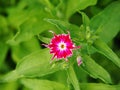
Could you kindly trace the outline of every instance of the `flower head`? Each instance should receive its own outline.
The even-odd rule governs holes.
[[[55,33],[51,31],[54,35],[55,36],[51,39],[50,44],[46,45],[43,46],[45,46],[49,48],[50,48],[50,54],[53,54],[52,61],[54,58],[59,59],[64,59],[67,61],[69,60],[67,58],[72,56],[73,54],[72,50],[80,48],[80,46],[74,46],[76,45],[72,42],[69,31],[68,34],[60,34],[56,35]]]

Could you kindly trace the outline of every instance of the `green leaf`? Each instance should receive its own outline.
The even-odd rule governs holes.
[[[13,28],[18,28],[23,22],[29,18],[28,16],[28,12],[23,10],[22,10],[25,6],[21,9],[17,8],[19,7],[13,8],[9,8],[8,11],[9,16],[7,17],[8,21]]]
[[[38,38],[43,42],[47,44],[50,42],[50,38],[45,37],[41,35],[39,35]]]
[[[1,30],[2,28],[6,28],[7,27],[7,23],[6,18],[0,15],[0,33],[1,35],[1,31],[3,30]]]
[[[88,74],[94,78],[98,78],[105,82],[106,83],[112,83],[111,78],[108,72],[94,61],[93,59],[86,55],[84,55],[83,58],[83,64],[82,62],[81,66]]]
[[[88,16],[83,12],[79,12],[82,16],[83,26],[85,27],[89,26],[90,20]]]
[[[119,90],[120,89],[120,85],[114,85],[102,84],[98,83],[100,84],[96,83],[81,83],[80,85],[82,90]]]
[[[0,42],[0,69],[2,65],[4,60],[5,60],[6,55],[8,50],[8,44],[7,46],[4,42]]]
[[[54,25],[59,29],[65,31],[69,28],[67,28],[68,24],[67,22],[66,24],[66,22],[54,19],[49,19],[45,18],[46,21]]]
[[[8,25],[7,22],[6,18],[0,15],[0,69],[6,57],[7,52],[9,47],[8,46],[5,42],[6,42],[6,41],[9,37],[10,36],[9,33],[7,26]]]
[[[16,80],[17,80],[17,79],[22,77],[22,75],[20,76],[16,70],[14,70],[8,73],[4,76],[1,78],[0,79],[0,83],[4,83],[9,82]]]
[[[115,1],[117,2],[114,2],[111,4],[101,12],[97,15],[92,18],[90,24],[90,26],[91,30],[96,31],[97,34],[99,34],[100,38],[101,39],[106,42],[108,42],[114,38],[119,31],[120,29],[120,11],[119,13],[120,7],[120,1]]]
[[[17,62],[23,58],[24,56],[28,55],[33,52],[39,50],[40,50],[40,45],[37,39],[35,38],[33,38],[25,42],[23,42],[17,45],[13,46],[11,46],[12,48],[11,47],[12,51],[12,57],[15,62]]]
[[[25,14],[26,12],[28,16],[24,16],[28,18],[20,25],[20,26],[19,30],[15,36],[10,40],[9,39],[8,43],[14,45],[19,43],[23,41],[26,41],[30,39],[35,35],[37,35],[44,31],[44,30],[53,29],[54,27],[50,24],[45,21],[44,22],[44,18],[49,17],[47,18],[52,18],[52,14],[51,16],[46,10],[45,12],[45,6],[43,6],[43,5],[39,3],[34,3],[36,4],[31,5],[30,9],[29,7],[28,10],[25,12],[24,10]],[[19,14],[22,15],[22,14],[23,13]]]
[[[17,28],[24,22],[28,19],[29,19],[32,14],[33,16],[32,10],[31,12],[31,8],[33,8],[35,3],[39,3],[39,4],[41,3],[37,1],[39,0],[34,0],[28,1],[30,0],[23,0],[25,1],[22,0],[20,1],[19,1],[18,5],[14,6],[16,7],[11,7],[7,9],[8,14],[9,14],[7,18],[9,23],[11,23],[9,24],[13,26],[11,27]]]
[[[118,56],[112,51],[106,43],[101,40],[96,40],[93,45],[98,51],[100,53],[104,55],[108,58],[119,67],[120,67],[120,60]]]
[[[10,82],[12,83],[0,84],[0,89],[3,90],[18,90],[19,86],[17,82]]]
[[[0,15],[0,41],[4,43],[7,42],[5,41],[9,39],[7,38],[9,38],[11,33],[8,28],[8,23],[5,17],[4,17]]]
[[[68,78],[74,87],[75,90],[80,90],[80,88],[78,80],[74,71],[73,67],[71,66],[70,66],[67,71],[68,75]]]
[[[24,86],[32,90],[69,90],[66,86],[60,83],[53,81],[46,80],[32,79],[22,79],[21,81]]]
[[[73,0],[75,1],[71,0],[68,0],[67,5],[66,9],[67,7],[66,14],[66,18],[68,18],[74,13],[77,11],[82,10],[89,6],[94,5],[96,4],[97,0]],[[71,7],[72,7],[72,8],[71,9]]]
[[[60,63],[60,62],[52,64],[50,64],[51,56],[49,53],[49,50],[48,49],[45,49],[37,51],[33,53],[32,53],[25,57],[21,60],[20,61],[17,65],[16,69],[13,71],[9,73],[2,78],[1,82],[9,82],[17,79],[23,77],[41,77],[45,75],[53,73],[59,70],[62,70],[63,68],[63,64],[65,63]]]

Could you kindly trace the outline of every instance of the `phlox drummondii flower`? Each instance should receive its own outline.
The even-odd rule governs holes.
[[[53,54],[52,60],[54,60],[54,58],[59,59],[57,60],[62,59],[66,59],[64,60],[68,61],[68,57],[71,57],[73,54],[73,50],[79,49],[81,47],[79,46],[74,46],[76,45],[72,42],[69,31],[68,34],[60,34],[56,35],[54,32],[50,31],[51,32],[54,34],[54,37],[51,39],[50,44],[46,45],[47,44],[42,44],[45,46],[50,49],[50,54]],[[77,60],[78,64],[79,65],[82,63],[78,61]]]

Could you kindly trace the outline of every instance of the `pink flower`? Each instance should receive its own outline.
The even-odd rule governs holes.
[[[53,54],[52,60],[55,58],[59,60],[60,59],[66,59],[64,60],[68,61],[68,57],[71,57],[73,54],[72,50],[78,49],[81,47],[79,46],[74,46],[76,45],[72,42],[69,31],[68,34],[60,34],[56,35],[55,33],[51,31],[54,35],[55,36],[51,39],[50,44],[46,45],[45,44],[43,45],[49,48],[50,48],[50,54]]]

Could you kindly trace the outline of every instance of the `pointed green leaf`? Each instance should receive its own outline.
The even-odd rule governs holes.
[[[66,22],[54,19],[47,19],[45,18],[46,21],[54,25],[61,30],[66,31],[68,28],[67,29],[68,23],[66,23]]]
[[[69,90],[66,86],[60,83],[53,81],[46,80],[32,79],[22,79],[21,81],[24,86],[32,90]]]
[[[19,86],[20,85],[16,82],[10,82],[12,83],[0,84],[0,89],[3,90],[18,90]]]
[[[81,83],[80,85],[82,90],[119,90],[120,89],[120,85],[110,85],[106,84],[94,83]]]
[[[102,67],[96,63],[93,59],[86,55],[84,55],[83,58],[83,64],[82,62],[81,66],[88,74],[94,78],[99,78],[100,79],[106,83],[112,83],[111,78],[108,72]]]
[[[101,12],[97,15],[92,18],[90,24],[90,26],[91,30],[96,31],[97,34],[99,34],[100,38],[101,39],[106,42],[108,42],[114,38],[119,31],[120,29],[120,10],[119,12],[120,8],[120,1],[115,1],[117,2],[114,2],[111,4]]]
[[[85,27],[89,26],[90,20],[88,16],[83,12],[79,12],[82,16],[82,20],[84,28]]]
[[[50,38],[44,37],[40,35],[37,37],[43,42],[47,44],[50,42]]]
[[[110,49],[108,45],[106,43],[101,40],[96,40],[93,45],[98,51],[100,53],[104,55],[108,58],[119,67],[120,67],[120,60],[118,56],[111,50],[113,49]]]
[[[55,72],[53,71],[55,70],[51,69],[50,59],[51,61],[51,55],[49,54],[49,50],[47,49],[43,49],[45,50],[40,50],[29,55],[22,59],[18,64],[16,68],[16,69],[19,73],[24,75],[27,76],[39,76],[37,75],[41,76],[45,75],[51,72]]]
[[[22,77],[22,75],[20,76],[16,70],[14,70],[8,73],[0,79],[0,83],[4,83],[9,82],[16,80],[17,80],[17,79]]]
[[[66,14],[67,19],[68,18],[74,13],[79,10],[82,10],[89,6],[94,5],[96,4],[97,0],[73,0],[75,1],[71,0],[68,0],[67,5],[66,9],[67,7]],[[72,5],[72,9],[71,7]]]
[[[25,42],[23,42],[17,45],[11,46],[12,48],[11,47],[12,53],[12,57],[15,62],[17,62],[23,58],[24,56],[28,55],[33,52],[39,50],[40,50],[40,45],[37,39],[35,38],[33,38]]]
[[[13,71],[9,73],[2,78],[2,82],[9,82],[13,80],[15,80],[22,77],[42,77],[42,76],[50,74],[62,69],[63,69],[63,63],[57,62],[59,63],[50,64],[51,56],[49,53],[49,50],[47,49],[42,49],[44,50],[40,50],[30,54],[27,56],[26,56],[21,60],[20,61],[17,65],[16,69]]]

